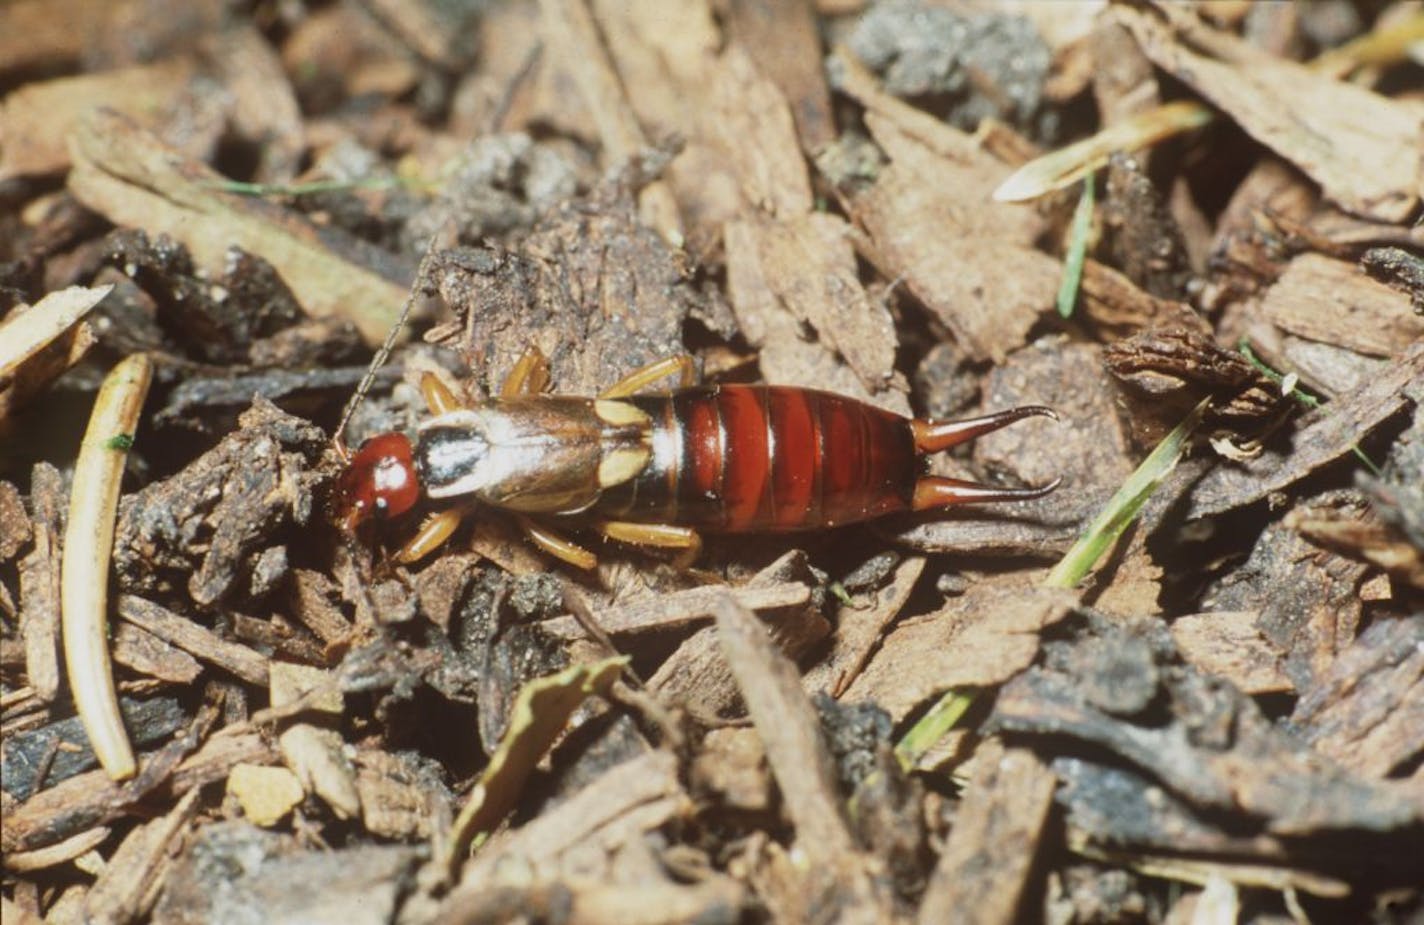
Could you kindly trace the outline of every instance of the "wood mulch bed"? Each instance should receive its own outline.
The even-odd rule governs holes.
[[[927,0],[223,1],[9,0],[0,13],[0,910],[8,922],[984,922],[1416,922],[1424,910],[1424,103],[1424,16],[1414,2],[941,4]],[[950,419],[1031,404],[1054,408],[933,460],[935,474],[1005,486],[1061,485],[1046,497],[776,536],[708,536],[695,561],[560,526],[599,558],[589,571],[546,556],[510,512],[477,507],[437,553],[407,564],[395,556],[434,505],[351,536],[333,521],[339,425],[346,445],[425,421],[428,376],[471,403],[493,395],[531,345],[547,356],[553,392],[590,396],[649,362],[687,352],[706,383],[766,382],[834,391],[901,414]]]

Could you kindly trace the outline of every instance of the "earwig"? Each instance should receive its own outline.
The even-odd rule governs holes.
[[[551,518],[576,519],[608,537],[630,543],[681,549],[689,560],[701,546],[700,533],[785,532],[833,527],[904,511],[927,511],[959,504],[1018,501],[1041,497],[1057,488],[1058,480],[1038,487],[997,487],[925,474],[926,457],[1032,416],[1057,417],[1045,406],[1026,406],[961,421],[914,420],[844,396],[806,388],[762,385],[693,386],[691,357],[675,356],[638,370],[594,399],[540,394],[549,379],[545,358],[532,348],[515,366],[498,397],[465,407],[433,375],[424,376],[421,387],[433,416],[420,425],[414,439],[390,432],[369,439],[351,458],[337,485],[334,514],[349,532],[369,521],[401,517],[423,498],[454,505],[432,516],[396,556],[399,561],[416,562],[450,537],[469,501],[512,512],[538,547],[580,568],[593,568],[596,557],[547,526]],[[644,395],[641,390],[677,371],[682,387],[670,392]]]

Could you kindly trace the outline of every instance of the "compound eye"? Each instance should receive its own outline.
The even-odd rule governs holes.
[[[419,499],[420,487],[413,461],[410,440],[400,433],[387,433],[371,438],[356,453],[337,483],[336,517],[346,529],[353,530],[372,515],[382,519],[397,517],[412,508]]]

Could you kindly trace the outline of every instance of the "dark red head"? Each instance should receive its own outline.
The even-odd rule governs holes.
[[[384,433],[367,440],[353,456],[337,482],[333,505],[333,516],[344,529],[353,532],[369,518],[388,519],[405,513],[415,505],[421,494],[419,478],[413,462],[412,446],[409,439],[401,433]]]

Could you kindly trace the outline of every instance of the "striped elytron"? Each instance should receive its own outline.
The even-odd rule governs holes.
[[[399,517],[424,497],[438,501],[475,501],[522,515],[572,515],[610,537],[636,543],[696,550],[699,532],[790,531],[830,527],[906,510],[923,511],[962,503],[1015,501],[1040,497],[1057,487],[1002,488],[924,474],[925,457],[1033,415],[1054,416],[1047,407],[1027,406],[958,422],[907,418],[846,397],[811,389],[758,385],[728,385],[682,388],[670,393],[582,398],[515,392],[465,408],[431,378],[423,384],[434,415],[420,426],[414,441],[394,432],[372,438],[352,457],[338,484],[336,514],[353,531],[364,519]],[[592,555],[547,529],[548,516],[542,522],[520,517],[534,541],[551,553],[584,568],[594,563]],[[406,561],[420,558],[450,535],[459,514],[428,520],[426,529],[399,554]]]

